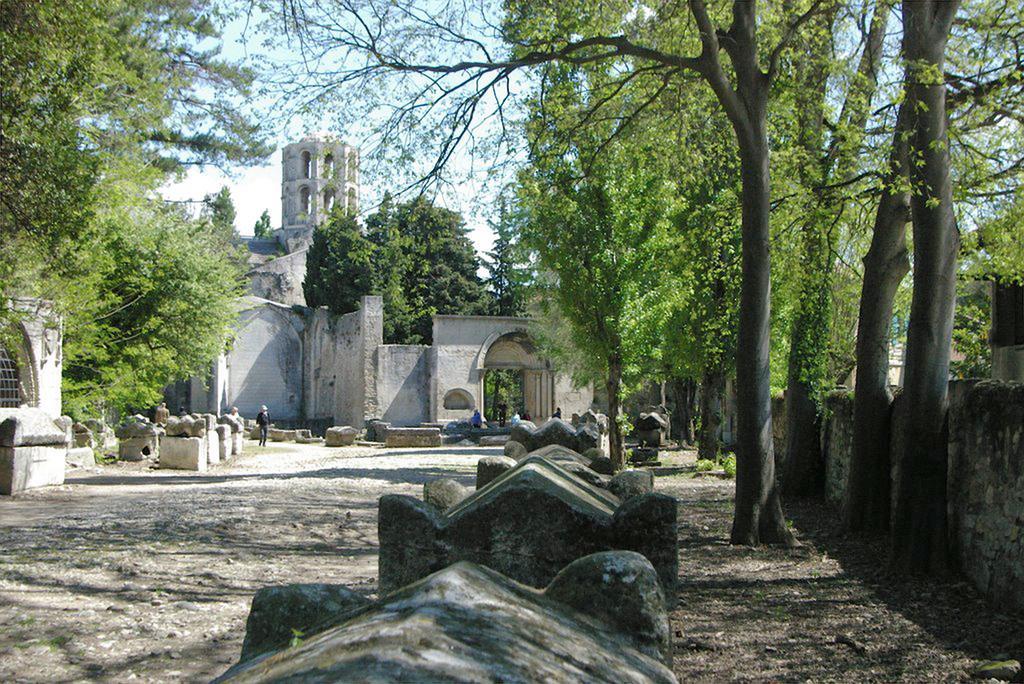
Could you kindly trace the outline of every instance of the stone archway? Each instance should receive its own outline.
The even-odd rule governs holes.
[[[536,346],[529,334],[522,330],[513,330],[494,335],[480,356],[481,384],[480,395],[483,399],[483,412],[493,420],[491,407],[488,402],[494,403],[494,390],[488,388],[488,374],[501,374],[505,383],[514,378],[518,381],[518,391],[504,396],[517,396],[520,406],[508,405],[508,417],[517,412],[539,422],[551,415],[554,410],[554,375],[548,362],[537,353]]]

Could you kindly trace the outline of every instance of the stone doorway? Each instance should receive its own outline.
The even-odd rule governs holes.
[[[488,393],[488,378],[494,373],[492,382],[496,382],[499,377],[509,384],[509,397],[518,384],[518,392],[514,398],[519,400],[518,405],[508,404],[508,419],[518,412],[521,416],[527,415],[535,422],[546,420],[554,412],[554,375],[547,362],[538,355],[532,339],[524,331],[504,334],[493,342],[487,351],[483,365],[482,391],[483,403],[483,415],[490,420],[492,415],[496,417],[497,400]],[[500,375],[495,371],[504,371]]]

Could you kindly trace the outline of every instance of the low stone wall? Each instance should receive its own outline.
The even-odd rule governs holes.
[[[949,467],[947,480],[949,527],[953,548],[962,570],[979,590],[988,595],[994,604],[1024,609],[1024,384],[987,381],[972,386],[962,399],[951,404],[949,419]]]
[[[951,382],[949,392],[949,429],[947,487],[948,525],[951,545],[962,572],[996,605],[1024,608],[1024,384],[970,380]],[[852,451],[853,425],[853,392],[832,392],[825,401],[828,411],[823,427],[822,443],[826,467],[825,496],[838,507],[842,505]],[[897,457],[904,445],[901,430],[893,429],[891,438],[892,470],[891,492],[895,498],[900,475]],[[902,396],[894,401],[891,421],[898,427],[903,413]]]

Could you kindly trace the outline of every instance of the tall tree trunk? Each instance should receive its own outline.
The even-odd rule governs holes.
[[[953,211],[949,161],[944,74],[944,52],[958,1],[905,0],[903,4],[904,30],[904,54],[910,72],[907,97],[911,110],[911,206],[914,246],[913,292],[906,350],[904,399],[906,407],[897,500],[892,535],[892,561],[895,568],[910,572],[944,572],[947,568],[946,478],[947,452],[944,432],[959,239]]]
[[[608,374],[606,382],[606,389],[608,394],[609,418],[609,455],[613,468],[616,472],[623,469],[625,464],[625,458],[622,431],[618,419],[620,408],[620,397],[622,362],[616,355],[608,360]]]
[[[693,409],[695,389],[695,384],[691,379],[673,378],[669,384],[673,407],[671,414],[672,435],[680,444],[693,445],[694,441]]]
[[[770,191],[767,138],[762,117],[757,128],[759,133],[750,141],[741,140],[742,190],[742,282],[740,303],[737,360],[737,468],[735,510],[731,539],[733,544],[783,543],[791,545],[794,541],[783,516],[775,474],[771,416],[770,375],[770,276],[769,231]]]
[[[906,187],[906,125],[910,111],[904,103],[899,110],[891,155],[875,220],[870,248],[864,259],[864,271],[857,331],[856,356],[856,387],[854,397],[854,419],[852,452],[844,500],[843,523],[847,531],[887,531],[889,526],[891,469],[890,465],[891,395],[889,388],[889,344],[895,295],[909,268],[906,240],[906,224],[910,217],[910,197]]]
[[[702,377],[700,399],[700,428],[698,442],[698,458],[717,461],[720,449],[720,438],[725,380],[725,375],[723,369],[707,369]]]

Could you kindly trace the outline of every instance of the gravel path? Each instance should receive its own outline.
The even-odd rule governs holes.
[[[472,487],[477,459],[500,452],[500,448],[384,449],[369,447],[328,448],[312,445],[275,445],[261,450],[249,441],[245,457],[204,474],[154,470],[139,464],[120,464],[69,477],[67,485],[0,500],[0,681],[207,681],[237,661],[251,596],[262,585],[295,582],[339,582],[372,597],[377,587],[376,499],[384,493],[421,494],[423,482],[443,475]],[[786,504],[803,547],[797,550],[736,548],[727,544],[732,504],[732,482],[691,477],[691,454],[682,454],[658,477],[657,489],[680,498],[681,597],[672,615],[676,646],[674,667],[681,680],[946,681],[962,679],[976,660],[1001,656],[1024,657],[1024,618],[994,612],[963,582],[900,582],[885,575],[883,539],[846,540],[834,534],[831,514],[819,503]]]

